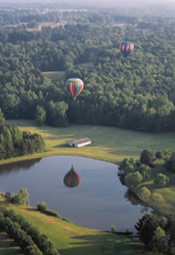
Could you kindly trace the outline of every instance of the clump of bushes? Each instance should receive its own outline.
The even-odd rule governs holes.
[[[10,192],[6,192],[5,194],[5,198],[7,202],[11,202],[12,203],[21,205],[28,204],[29,204],[29,199],[28,201],[29,194],[26,188],[21,188],[19,192],[15,194],[11,194]]]
[[[41,212],[47,214],[47,215],[56,217],[60,218],[60,215],[56,212],[52,210],[49,209],[47,205],[44,201],[42,201],[37,205],[37,209]]]

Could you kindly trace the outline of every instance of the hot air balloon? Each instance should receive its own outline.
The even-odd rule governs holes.
[[[65,176],[64,178],[64,182],[65,186],[72,188],[77,186],[81,183],[81,179],[80,177],[74,169],[73,166],[72,166],[70,170]]]
[[[128,41],[123,41],[125,42],[122,42],[120,46],[120,50],[123,55],[123,56],[127,57],[128,56],[133,52],[134,48],[134,44],[133,43]]]
[[[82,80],[78,78],[71,78],[67,80],[65,85],[66,85],[67,88],[70,93],[74,99],[75,100],[76,98],[81,92],[83,90],[84,84]]]

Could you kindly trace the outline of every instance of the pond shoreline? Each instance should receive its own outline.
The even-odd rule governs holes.
[[[73,154],[67,153],[69,154],[64,153],[64,154],[60,152],[61,153],[55,152],[41,152],[43,153],[39,153],[31,154],[23,156],[0,160],[0,165],[12,164],[12,163],[28,161],[28,160],[37,159],[45,158],[55,156],[75,156],[89,158],[96,160],[98,160],[115,164],[119,166],[120,164],[120,162],[116,161],[111,161],[107,159],[101,159],[101,157],[98,158],[96,157],[89,156],[85,154],[83,155],[77,152],[71,153]]]
[[[118,166],[119,166],[119,163],[115,162],[107,161],[104,159],[99,159],[96,157],[93,158],[88,156],[78,155],[78,153],[75,153],[75,155],[69,154],[62,154],[60,151],[60,154],[56,153],[48,152],[45,152],[41,153],[35,153],[35,154],[18,157],[8,159],[4,160],[0,160],[0,168],[2,165],[2,167],[6,165],[12,165],[16,163],[24,163],[28,161],[36,160],[40,160],[43,158],[51,157],[62,156],[75,156],[84,158],[88,158],[101,161],[110,163],[115,164]],[[161,213],[158,209],[153,207],[144,201],[140,199],[137,193],[133,190],[131,190],[134,194],[141,202],[142,203],[146,205],[147,207],[151,208],[160,215],[164,217],[168,218],[168,216]],[[124,185],[125,187],[129,189],[129,188],[125,183]],[[118,176],[120,175],[118,172]],[[1,168],[0,170],[1,172]]]
[[[109,230],[111,225],[116,224],[118,232],[125,232],[126,229],[134,230],[134,224],[142,217],[145,212],[143,206],[139,204],[137,207],[133,206],[129,199],[126,200],[125,195],[127,187],[122,185],[117,175],[118,169],[118,165],[101,160],[84,157],[63,155],[61,156],[57,155],[57,157],[54,156],[42,158],[29,159],[8,164],[1,165],[0,170],[0,183],[2,192],[9,192],[13,194],[19,191],[23,186],[27,189],[30,195],[30,201],[33,208],[40,201],[45,201],[51,209],[55,211],[79,225],[91,228],[95,228],[101,230]],[[83,182],[76,188],[72,189],[65,187],[63,180],[65,176],[70,169],[71,165],[74,165],[75,169]],[[129,219],[127,214],[130,213],[131,217]],[[59,196],[59,203],[56,201]]]

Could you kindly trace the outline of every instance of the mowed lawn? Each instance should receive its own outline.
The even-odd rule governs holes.
[[[76,155],[94,158],[111,162],[116,163],[120,163],[125,157],[130,158],[131,157],[138,158],[140,154],[143,149],[150,149],[155,151],[159,150],[170,149],[175,150],[175,133],[154,134],[139,132],[123,129],[112,127],[94,126],[86,125],[71,125],[65,128],[56,128],[45,125],[40,127],[35,124],[35,122],[28,120],[11,120],[7,122],[10,124],[15,124],[22,130],[29,131],[33,133],[37,132],[37,133],[41,134],[44,139],[46,145],[44,153],[37,154],[16,159],[10,159],[5,161],[1,159],[1,164],[7,162],[25,159],[55,155]],[[91,145],[79,148],[70,148],[67,143],[72,140],[81,138],[83,137],[87,137],[91,139],[92,143]]]
[[[30,207],[22,206],[8,205],[7,208],[15,210],[16,214],[23,215],[27,221],[38,228],[41,233],[46,234],[53,243],[55,247],[60,253],[62,255],[112,255],[120,254],[121,255],[146,255],[151,253],[145,251],[142,244],[137,237],[130,237],[119,235],[113,234],[108,232],[104,232],[92,229],[86,228],[64,221],[61,219],[45,215],[41,213]]]

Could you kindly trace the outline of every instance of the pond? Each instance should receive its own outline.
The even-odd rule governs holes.
[[[132,196],[128,201],[129,194],[126,187],[122,185],[117,174],[118,174],[118,166],[114,164],[88,158],[73,156],[55,156],[53,157],[45,158],[34,160],[20,162],[2,166],[0,166],[0,192],[6,192],[17,193],[22,188],[26,187],[30,195],[29,199],[32,206],[36,207],[39,201],[45,201],[49,208],[59,213],[62,217],[70,219],[73,223],[87,227],[102,230],[111,230],[111,226],[115,225],[118,231],[124,231],[127,229],[135,231],[134,225],[145,213],[146,208],[138,203]],[[73,188],[65,186],[63,181],[65,176],[72,166],[80,177],[81,179],[81,184]]]

